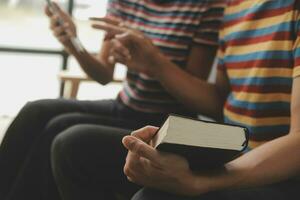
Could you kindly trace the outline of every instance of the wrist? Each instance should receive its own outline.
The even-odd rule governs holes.
[[[214,181],[212,181],[212,177],[205,175],[205,176],[201,174],[202,175],[196,174],[198,173],[193,173],[193,175],[190,181],[191,192],[190,192],[192,196],[195,196],[203,194],[217,190],[216,188],[217,188]]]
[[[150,67],[152,76],[156,78],[157,80],[161,80],[165,75],[168,71],[168,69],[173,63],[169,60],[162,54],[159,52],[157,53],[156,51],[152,57],[152,62]]]
[[[179,181],[180,185],[176,191],[172,191],[181,195],[194,197],[192,196],[198,196],[206,193],[211,191],[207,181],[203,179],[203,176],[199,177],[198,174],[195,173],[191,171],[190,172],[184,175],[180,175]]]
[[[245,178],[240,172],[230,169],[226,168],[222,170],[212,171],[208,173],[202,174],[197,174],[194,181],[194,189],[196,193],[199,192],[204,193],[216,191],[221,190],[231,189],[240,188],[242,184],[241,184]]]
[[[72,36],[70,37],[64,42],[63,43],[65,51],[66,51],[70,54],[75,55],[75,54],[79,54],[85,51],[85,49],[81,43],[76,36]]]
[[[77,52],[76,53],[76,49],[71,42],[72,41],[68,41],[63,44],[64,50],[65,51],[70,54],[75,56]]]
[[[74,48],[72,48],[70,52],[69,50],[68,53],[69,53],[75,57],[78,62],[79,60],[79,62],[87,57],[87,55],[91,54],[84,48],[83,49],[83,50],[79,52],[80,51],[78,51]]]
[[[63,46],[65,47],[65,51],[74,56],[75,57],[81,56],[88,53],[86,49],[82,46],[80,46],[80,49],[73,44],[72,45],[72,41],[71,44]]]

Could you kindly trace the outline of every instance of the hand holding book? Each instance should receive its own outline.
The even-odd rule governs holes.
[[[186,158],[189,162],[191,169],[199,170],[200,169],[208,169],[221,167],[228,162],[239,156],[243,150],[247,147],[248,139],[248,133],[247,129],[243,127],[198,120],[172,115],[170,115],[157,133],[153,140],[153,146],[158,150],[177,154]]]
[[[189,167],[187,160],[182,157],[175,154],[166,153],[158,151],[150,145],[148,144],[156,133],[158,128],[149,126],[133,132],[132,136],[128,136],[124,137],[123,142],[124,146],[129,150],[127,155],[126,162],[124,168],[124,172],[127,177],[129,181],[133,182],[139,185],[158,189],[180,194],[188,194],[190,195],[197,191],[193,187],[195,177]]]
[[[189,195],[197,195],[208,192],[213,184],[209,176],[201,173],[194,173],[193,170],[204,170],[216,168],[225,166],[223,165],[238,156],[247,146],[248,138],[248,134],[247,129],[237,126],[221,124],[197,120],[171,115],[159,129],[155,127],[146,127],[132,133],[132,135],[124,137],[122,141],[125,147],[129,150],[124,168],[124,172],[128,179],[130,181],[143,186],[159,189],[178,194]],[[201,184],[195,184],[201,181]]]

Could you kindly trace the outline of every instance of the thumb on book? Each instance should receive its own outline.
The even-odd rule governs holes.
[[[127,149],[133,153],[134,153],[140,156],[148,159],[153,162],[155,162],[159,160],[159,154],[154,148],[137,138],[133,136],[125,136],[122,141],[122,142]]]
[[[158,127],[150,126],[146,126],[142,128],[134,131],[131,134],[131,135],[142,140],[143,141],[147,143],[149,143],[153,138],[156,134],[159,128]]]

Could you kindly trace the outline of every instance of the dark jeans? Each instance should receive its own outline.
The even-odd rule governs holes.
[[[159,191],[146,188],[142,189],[133,196],[132,200],[299,200],[300,198],[299,189],[300,191],[300,181],[287,181],[276,184],[254,188],[234,190],[230,191],[214,192],[203,195],[196,197],[178,196]]]
[[[0,150],[0,199],[12,200],[23,199],[38,200],[45,199],[49,199],[53,200],[58,199],[58,195],[51,172],[50,165],[50,148],[53,138],[65,129],[77,124],[96,124],[124,128],[128,130],[136,129],[148,124],[155,125],[159,125],[165,116],[154,114],[149,114],[135,111],[125,106],[117,100],[91,101],[83,101],[56,99],[54,100],[42,100],[28,103],[23,108],[8,129],[1,145]],[[81,146],[82,150],[87,147]]]
[[[63,200],[116,200],[116,194],[123,197],[128,197],[125,199],[130,199],[134,193],[138,191],[139,187],[129,182],[123,172],[123,168],[127,152],[122,143],[122,138],[130,132],[129,130],[97,125],[77,125],[66,130],[56,137],[52,145],[52,167],[54,176]]]

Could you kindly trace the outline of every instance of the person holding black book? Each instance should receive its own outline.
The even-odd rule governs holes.
[[[112,188],[118,190],[117,184],[128,183],[125,177],[118,174],[124,163],[125,154],[120,155],[120,160],[107,165],[110,156],[118,157],[118,152],[126,152],[121,145],[121,138],[133,130],[149,124],[159,126],[169,113],[175,113],[187,116],[197,116],[195,111],[187,108],[188,102],[184,102],[175,95],[171,93],[152,76],[141,71],[135,71],[128,65],[128,71],[123,88],[117,98],[109,100],[87,101],[56,99],[42,100],[31,102],[25,105],[7,130],[0,148],[0,199],[58,199],[54,186],[50,164],[50,148],[53,138],[68,128],[81,130],[86,127],[85,132],[96,132],[103,135],[104,146],[110,144],[108,140],[117,140],[119,148],[112,149],[105,158],[99,159],[108,171],[104,175],[113,175],[119,179],[114,180],[114,185],[102,190],[106,195],[108,200],[113,193],[108,190]],[[177,67],[198,78],[206,80],[216,54],[219,25],[222,17],[224,4],[222,0],[214,1],[199,0],[185,1],[177,0],[167,1],[145,0],[140,1],[130,0],[108,0],[107,16],[111,19],[121,21],[124,26],[133,29],[137,29],[157,47],[157,53],[173,62]],[[83,47],[76,49],[76,27],[71,17],[53,2],[51,8],[45,9],[50,21],[50,27],[53,33],[63,46],[67,52],[75,57],[84,71],[93,79],[103,85],[109,83],[112,79],[116,61],[109,56],[112,43],[110,36],[105,37],[100,51],[96,56]],[[151,62],[152,58],[147,58],[147,64]],[[109,165],[117,165],[118,169]]]
[[[115,22],[100,18],[101,23],[95,23],[94,27],[106,31],[113,36],[113,46],[110,54],[117,61],[125,64],[130,62],[138,71],[139,63],[143,61],[139,55],[143,55],[147,58],[151,58],[157,65],[146,66],[144,70],[153,75],[170,91],[177,94],[182,100],[189,101],[191,106],[197,111],[218,120],[223,119],[224,122],[246,127],[249,131],[249,149],[241,156],[225,164],[221,170],[191,170],[188,161],[179,155],[159,151],[153,147],[153,139],[158,131],[158,127],[145,127],[123,138],[123,144],[129,150],[123,170],[129,181],[145,187],[134,196],[132,200],[151,200],[155,199],[174,200],[204,200],[219,199],[234,200],[238,199],[257,200],[264,200],[268,199],[277,200],[299,200],[300,181],[298,177],[300,173],[300,44],[300,0],[279,0],[275,1],[261,0],[248,1],[230,0],[227,4],[220,37],[220,44],[218,56],[218,69],[216,83],[208,83],[193,77],[178,68],[168,60],[154,54],[158,50],[138,32],[122,27],[115,26]],[[94,191],[97,186],[97,178],[90,182],[90,188],[80,188],[90,174],[98,174],[92,167],[96,161],[91,159],[84,159],[88,154],[80,151],[79,138],[87,144],[84,134],[77,132],[69,132],[57,137],[53,144],[52,164],[55,177],[64,199],[70,199],[68,194],[76,195]],[[96,142],[91,144],[99,151],[103,151],[102,147],[98,147]],[[86,166],[81,159],[89,162]],[[75,155],[80,152],[80,157]]]

